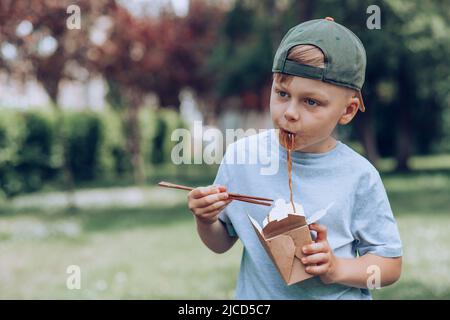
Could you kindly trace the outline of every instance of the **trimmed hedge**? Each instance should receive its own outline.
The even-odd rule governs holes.
[[[101,112],[64,112],[62,124],[58,124],[55,117],[52,113],[34,110],[26,111],[17,111],[9,109],[3,109],[0,119],[0,192],[9,197],[25,192],[37,191],[49,182],[62,182],[63,151],[69,160],[68,164],[75,182],[93,181],[97,179],[104,179],[109,180],[120,179],[125,176],[131,176],[132,170],[130,159],[127,152],[122,120],[118,114],[108,109]],[[149,108],[143,108],[139,117],[141,133],[142,153],[145,165],[159,164],[170,160],[170,149],[172,144],[169,131],[184,125],[176,112],[167,110],[156,110]],[[62,136],[58,136],[58,125],[62,125]]]

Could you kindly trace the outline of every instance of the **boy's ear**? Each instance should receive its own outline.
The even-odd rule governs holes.
[[[358,111],[359,107],[360,101],[356,95],[352,95],[352,97],[351,97],[338,122],[339,124],[344,125],[348,124],[351,121]]]

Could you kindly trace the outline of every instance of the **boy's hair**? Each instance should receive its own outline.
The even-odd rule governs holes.
[[[324,68],[325,66],[325,57],[322,51],[317,47],[313,45],[298,45],[289,50],[288,54],[287,59],[298,63],[315,67]],[[276,72],[273,75],[273,79],[278,83],[290,83],[294,76]],[[362,103],[362,97],[358,94],[356,90],[350,89],[353,95],[359,98]]]
[[[316,67],[325,68],[325,60],[323,52],[317,47],[312,45],[298,45],[290,49],[287,59],[302,64]],[[273,79],[278,83],[289,83],[293,80],[293,76],[277,72],[273,73]]]

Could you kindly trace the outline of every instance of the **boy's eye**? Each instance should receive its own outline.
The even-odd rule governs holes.
[[[288,97],[288,94],[285,92],[280,90],[278,92],[277,90],[277,94],[281,97],[284,98]]]
[[[309,98],[307,98],[304,100],[307,105],[312,106],[316,106],[318,105],[317,101],[314,100]]]

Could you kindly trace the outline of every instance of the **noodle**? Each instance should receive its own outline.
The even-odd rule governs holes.
[[[291,152],[294,148],[295,142],[295,138],[294,134],[290,133],[286,133],[288,134],[283,134],[283,143],[284,145],[287,149],[287,157],[288,177],[288,181],[290,193],[290,201],[292,205],[294,213],[296,213],[296,210],[293,199],[292,180],[292,161]]]

